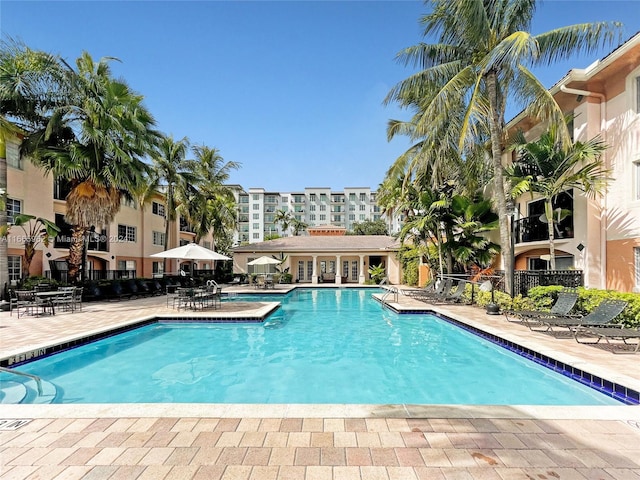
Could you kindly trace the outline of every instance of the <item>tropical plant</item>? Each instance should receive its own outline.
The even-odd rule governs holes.
[[[280,209],[275,212],[274,223],[280,224],[283,234],[286,235],[288,230],[292,223],[294,219],[291,213],[284,209]]]
[[[380,220],[366,220],[362,222],[354,222],[351,233],[354,235],[388,235],[388,229],[386,224],[384,220],[378,219]]]
[[[19,227],[24,233],[23,239],[25,252],[24,257],[25,261],[23,267],[24,277],[29,277],[30,268],[33,258],[35,255],[37,246],[41,243],[48,248],[50,240],[60,233],[60,228],[53,222],[47,219],[27,214],[19,214],[14,217],[12,227]]]
[[[174,140],[173,136],[163,136],[151,154],[152,168],[148,185],[153,188],[144,187],[149,194],[163,192],[165,200],[165,226],[164,249],[168,250],[171,226],[175,224],[177,216],[177,208],[179,200],[184,198],[187,184],[195,180],[186,160],[186,155],[189,148],[189,140],[186,136],[179,140]]]
[[[548,64],[578,52],[592,53],[599,45],[613,41],[615,33],[621,33],[620,24],[604,22],[563,27],[536,35],[529,33],[536,6],[535,0],[433,0],[431,12],[421,19],[425,35],[437,35],[436,43],[422,43],[401,51],[397,57],[406,64],[419,66],[420,70],[394,87],[385,99],[416,110],[410,127],[428,148],[448,144],[455,137],[461,159],[477,145],[490,140],[490,161],[493,177],[493,197],[500,219],[500,237],[508,286],[513,271],[507,201],[510,192],[502,171],[502,156],[506,142],[505,113],[508,98],[524,106],[527,115],[562,126],[562,140],[569,141],[561,110],[543,84],[532,74],[531,67]]]
[[[232,190],[227,184],[231,171],[240,167],[239,162],[225,161],[217,149],[203,145],[193,146],[194,161],[190,162],[192,171],[194,175],[194,183],[187,185],[189,201],[185,203],[183,210],[190,222],[194,227],[197,241],[213,231],[214,245],[216,240],[224,238],[228,231],[235,229],[237,219],[235,198]]]
[[[308,227],[308,224],[294,217],[292,220],[292,224],[293,234],[294,236],[298,236],[301,232],[305,232]]]
[[[386,274],[386,270],[383,264],[378,265],[371,265],[368,270],[371,279],[374,283],[378,284],[382,281]]]
[[[553,271],[556,267],[555,246],[555,224],[557,220],[553,205],[559,195],[572,189],[577,189],[592,197],[605,192],[609,179],[609,171],[605,169],[602,155],[607,146],[597,137],[585,142],[575,142],[572,146],[560,143],[558,129],[553,124],[537,141],[527,142],[523,135],[519,135],[513,146],[518,155],[516,161],[506,169],[506,174],[513,184],[512,194],[514,198],[527,192],[538,195],[544,199],[545,215],[548,226],[548,233],[550,256],[550,266]],[[560,210],[557,215],[564,215]]]

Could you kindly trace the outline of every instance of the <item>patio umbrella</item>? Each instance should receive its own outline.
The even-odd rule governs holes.
[[[256,266],[262,266],[279,264],[283,261],[267,256],[262,256],[258,258],[251,261],[247,263],[247,265]]]
[[[154,254],[150,255],[150,257],[175,259],[190,260],[231,260],[231,258],[206,248],[194,243],[189,243],[189,244],[178,247]]]

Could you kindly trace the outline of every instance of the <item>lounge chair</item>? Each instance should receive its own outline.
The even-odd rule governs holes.
[[[432,303],[434,302],[441,301],[445,298],[451,294],[453,286],[453,280],[450,278],[446,278],[436,285],[435,289],[431,291],[426,290],[414,296],[413,298],[423,301]]]
[[[542,317],[535,319],[536,326],[544,327],[544,331],[530,326],[530,329],[534,331],[551,332],[555,331],[554,328],[565,328],[572,332],[575,328],[591,327],[609,327],[616,324],[612,323],[618,315],[625,309],[627,302],[622,300],[603,300],[593,311],[583,317],[578,318],[556,317]]]
[[[433,294],[436,281],[435,279],[430,279],[425,283],[423,287],[419,288],[401,289],[400,288],[400,292],[404,295],[409,297],[413,297],[414,295],[418,295],[422,292],[429,291]]]
[[[565,292],[563,291],[558,293],[558,298],[549,311],[511,311],[505,310],[504,313],[506,320],[512,322],[524,322],[529,324],[529,320],[540,318],[549,317],[555,318],[562,317],[573,317],[570,313],[577,301],[579,295],[575,292]],[[518,317],[515,319],[509,319],[510,314],[513,317]]]
[[[436,299],[435,303],[457,303],[463,300],[463,295],[465,291],[466,286],[468,282],[464,280],[460,280],[457,284],[454,291],[451,294],[452,288],[448,294],[443,293],[443,297]]]
[[[640,328],[625,328],[621,325],[618,327],[611,326],[597,327],[579,327],[574,329],[574,337],[578,343],[589,344],[597,344],[604,339],[606,343],[613,346],[612,353],[637,353],[640,349]],[[595,341],[580,340],[581,337],[596,339]],[[615,348],[622,346],[631,346],[631,349],[621,348]],[[636,339],[638,341],[629,343],[628,340]],[[612,343],[611,340],[623,341],[623,343],[615,342]]]

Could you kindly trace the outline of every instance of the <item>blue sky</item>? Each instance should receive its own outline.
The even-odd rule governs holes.
[[[357,186],[377,188],[390,164],[410,145],[404,138],[386,141],[386,125],[389,118],[409,118],[394,106],[383,106],[383,99],[394,85],[412,73],[394,60],[397,51],[424,40],[417,20],[428,11],[422,2],[414,1],[94,1],[55,1],[1,0],[0,21],[2,35],[20,39],[30,47],[56,53],[72,63],[85,50],[96,59],[105,56],[117,57],[122,63],[111,63],[114,74],[127,80],[132,88],[145,96],[145,103],[155,117],[160,130],[177,138],[188,136],[192,142],[218,148],[223,158],[243,164],[230,179],[246,188],[262,187],[272,191],[296,191],[310,186],[338,189]],[[640,1],[550,0],[540,4],[532,29],[535,34],[565,25],[592,21],[615,20],[625,23],[624,39],[640,30]],[[535,72],[549,88],[571,68],[583,68],[610,52],[610,47],[595,56],[576,58]]]

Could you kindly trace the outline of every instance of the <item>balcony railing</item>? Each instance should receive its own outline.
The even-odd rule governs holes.
[[[515,228],[515,243],[524,243],[540,241],[546,241],[549,239],[548,224],[541,221],[539,215],[522,218],[516,221]],[[554,223],[555,235],[555,239],[574,238],[573,220],[573,216],[569,216],[558,223]]]

